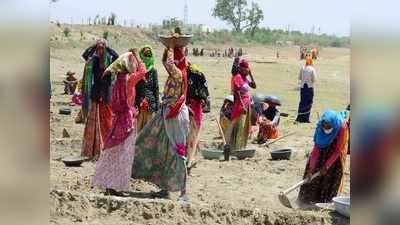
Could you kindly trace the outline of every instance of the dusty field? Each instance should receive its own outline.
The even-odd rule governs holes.
[[[70,107],[73,111],[71,116],[58,115],[58,109],[69,104],[71,98],[63,95],[62,79],[67,70],[75,70],[80,78],[83,65],[80,55],[91,38],[102,34],[101,28],[90,30],[84,27],[74,28],[70,39],[62,38],[61,28],[51,27],[50,69],[53,94],[51,101],[51,115],[50,120],[51,136],[50,183],[51,220],[53,224],[236,224],[349,224],[349,220],[329,211],[304,211],[288,209],[281,206],[277,198],[278,192],[301,180],[306,161],[306,154],[312,149],[312,137],[315,124],[303,125],[294,125],[293,122],[300,95],[296,89],[298,71],[302,63],[297,58],[297,47],[280,48],[281,60],[274,60],[275,48],[267,46],[242,46],[246,52],[246,57],[253,61],[252,66],[258,88],[255,92],[280,96],[283,101],[282,111],[290,114],[289,118],[284,118],[280,126],[281,134],[296,131],[295,135],[273,145],[269,149],[250,144],[249,148],[256,148],[257,152],[254,158],[242,161],[234,160],[227,162],[205,160],[199,155],[199,162],[188,182],[190,205],[182,206],[176,203],[177,194],[173,194],[171,200],[154,200],[146,198],[148,192],[158,189],[143,181],[131,180],[132,198],[103,197],[102,191],[91,186],[91,180],[94,173],[95,162],[87,162],[78,168],[66,168],[60,160],[64,156],[80,154],[83,125],[75,124],[73,120],[78,111],[78,107]],[[349,101],[349,49],[330,49],[321,50],[322,59],[315,64],[319,74],[313,111],[317,112],[329,107],[338,110],[344,109]],[[189,56],[189,60],[199,65],[208,77],[212,101],[212,113],[205,116],[201,139],[202,148],[214,145],[219,142],[217,127],[212,115],[217,115],[224,97],[229,91],[228,81],[232,59],[224,58],[196,57]],[[128,30],[112,30],[122,38],[118,41],[111,38],[110,44],[120,53],[131,47],[138,47],[144,42],[134,42],[139,38],[149,38],[143,34],[132,35]],[[293,148],[296,152],[290,161],[271,161],[269,151],[287,147]],[[166,79],[166,73],[158,60],[157,65],[160,75],[160,88]],[[66,127],[72,138],[62,138],[62,131]],[[349,194],[349,173],[346,172],[346,194]],[[162,49],[160,45],[155,46],[159,61]],[[84,30],[85,40],[80,40],[79,30]],[[316,121],[316,112],[312,121]],[[228,46],[213,46],[223,48]]]

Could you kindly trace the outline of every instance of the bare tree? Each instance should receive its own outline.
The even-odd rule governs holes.
[[[259,6],[258,4],[253,2],[252,5],[252,6],[248,13],[248,19],[247,17],[248,23],[248,28],[250,31],[252,36],[254,36],[256,30],[259,25],[264,18],[263,12]]]

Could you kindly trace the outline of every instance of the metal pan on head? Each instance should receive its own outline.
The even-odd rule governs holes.
[[[172,35],[159,35],[159,38],[161,42],[165,47],[169,48],[182,47],[186,47],[190,42],[193,36],[194,35],[186,34],[178,34],[176,33]]]

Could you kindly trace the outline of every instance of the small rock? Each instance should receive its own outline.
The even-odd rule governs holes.
[[[153,218],[153,215],[151,213],[144,211],[142,214],[143,218],[147,220],[149,220]]]
[[[63,135],[62,133],[63,138],[70,138],[71,137],[67,130],[64,128],[63,131]]]

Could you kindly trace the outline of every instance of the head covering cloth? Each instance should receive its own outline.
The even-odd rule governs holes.
[[[344,121],[343,114],[336,112],[332,110],[328,110],[326,111],[325,111],[317,124],[317,127],[314,136],[314,142],[319,148],[323,149],[329,147],[335,139],[337,136]],[[326,134],[323,129],[323,125],[324,123],[328,123],[332,128],[333,129],[331,133],[330,134]]]
[[[306,65],[308,66],[309,65],[313,65],[313,61],[311,57],[307,57],[306,60]]]
[[[146,45],[142,47],[139,54],[140,57],[143,62],[144,63],[147,70],[148,71],[152,70],[154,67],[155,62],[155,58],[153,50],[151,46],[150,45]],[[144,50],[147,49],[149,49],[151,52],[151,56],[147,56],[144,54]]]

